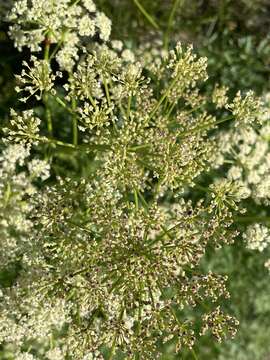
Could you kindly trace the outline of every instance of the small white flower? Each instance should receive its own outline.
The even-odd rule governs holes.
[[[270,259],[269,259],[265,262],[264,266],[270,271]]]
[[[95,12],[96,10],[96,6],[92,0],[83,0],[83,4],[86,9],[90,12]]]
[[[133,62],[131,63],[135,62],[135,57],[134,53],[130,50],[129,49],[125,49],[122,53],[122,57],[125,61],[129,62]]]
[[[100,30],[100,34],[99,35],[102,40],[107,41],[109,38],[111,31],[111,20],[103,13],[99,12],[96,17],[96,25],[99,29]]]
[[[33,177],[37,178],[41,178],[43,181],[47,179],[50,175],[50,166],[45,160],[33,159],[32,161],[28,163],[28,167],[30,175]]]
[[[247,230],[246,231],[243,236],[243,237],[247,242],[247,247],[250,249],[255,250],[259,250],[261,253],[270,243],[270,233],[269,229],[265,226],[264,226],[257,223],[256,224],[248,226]]]
[[[95,33],[95,21],[91,19],[88,15],[86,15],[82,17],[79,22],[79,35],[84,36],[89,36],[93,37]]]
[[[242,169],[238,166],[233,166],[229,169],[228,174],[228,178],[231,180],[236,180],[241,178],[242,174]]]
[[[113,49],[116,50],[121,51],[123,48],[123,42],[119,40],[112,40],[111,43]]]

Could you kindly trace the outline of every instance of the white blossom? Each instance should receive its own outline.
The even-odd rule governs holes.
[[[96,21],[96,25],[98,28],[100,32],[99,35],[102,40],[107,41],[108,41],[111,31],[111,20],[103,13],[98,12],[95,21]]]
[[[270,243],[270,230],[265,226],[256,223],[256,224],[248,226],[247,230],[246,231],[243,236],[243,237],[247,242],[247,247],[253,250],[259,250],[261,253]]]

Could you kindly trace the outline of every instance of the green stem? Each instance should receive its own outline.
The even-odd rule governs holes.
[[[109,107],[111,104],[111,102],[109,90],[107,81],[105,75],[103,78],[103,82],[105,90],[106,96],[108,103]]]
[[[114,337],[111,349],[109,360],[112,360],[114,356],[115,352],[116,341],[117,337],[117,332],[114,336]]]
[[[55,96],[55,98],[56,102],[68,111],[73,114],[73,112],[63,100],[57,96]]]
[[[76,107],[76,102],[75,98],[72,98],[72,108],[73,114],[72,118],[73,132],[73,144],[76,145],[78,144],[78,132],[77,117],[75,113]]]
[[[147,202],[144,198],[142,194],[141,194],[139,190],[137,190],[137,193],[141,201],[147,212],[149,212],[149,207]]]
[[[11,194],[11,187],[9,181],[7,184],[6,190],[4,196],[4,208],[7,207]]]
[[[48,142],[47,143],[61,146],[70,148],[74,149],[78,148],[74,145],[69,143],[65,143],[59,140],[52,139],[46,138],[40,138],[41,141],[45,139],[47,140],[44,142]]]
[[[162,95],[157,104],[152,111],[149,116],[148,122],[150,120],[151,120],[156,113],[160,107],[161,105],[167,97],[172,88],[174,87],[177,82],[179,77],[180,77],[180,75],[179,73],[170,84],[164,94]]]
[[[210,189],[209,189],[198,184],[196,184],[195,187],[196,188],[202,191],[207,193],[211,192]]]
[[[270,222],[270,217],[268,216],[238,216],[240,217],[235,217],[235,221],[242,223],[255,222],[261,222],[266,223]]]
[[[51,54],[49,57],[50,62],[53,59],[57,52],[60,48],[64,42],[65,36],[65,31],[63,31],[61,35],[61,38],[58,44],[56,45]]]
[[[114,337],[111,349],[109,360],[112,360],[115,354],[115,350],[117,337],[118,335],[116,330]],[[123,304],[121,304],[122,308],[120,312],[119,319],[120,320],[122,319],[124,311]]]
[[[45,137],[33,136],[30,137],[30,138],[37,141],[41,141],[39,142],[55,145],[57,145],[74,149],[75,150],[79,149],[79,147],[69,143],[65,143],[59,140],[54,139]]]
[[[170,14],[166,31],[164,35],[164,47],[167,51],[168,49],[169,37],[175,15],[177,9],[180,4],[181,4],[182,0],[175,0],[171,10]]]
[[[138,200],[138,195],[136,190],[134,190],[134,198],[136,211],[138,211],[139,207]]]
[[[136,145],[128,148],[128,151],[131,152],[135,152],[139,150],[151,147],[151,144],[143,144],[141,145]]]
[[[191,351],[191,355],[192,354],[194,359],[197,360],[198,360],[198,358],[194,350],[194,349],[189,350]]]
[[[48,132],[50,135],[51,137],[53,134],[53,130],[52,119],[50,110],[48,106],[48,93],[45,93],[43,97],[43,101],[45,108],[46,117],[47,121],[47,126]],[[48,34],[45,39],[44,59],[44,60],[49,63],[50,62],[49,58],[50,46],[50,41],[49,34]]]
[[[50,43],[49,34],[45,39],[45,43],[44,56],[44,61],[45,59],[48,63],[49,61],[49,57],[50,47]]]
[[[166,234],[168,236],[170,240],[174,240],[174,239],[168,230],[162,225],[161,226],[162,231],[163,229],[164,234]]]
[[[209,127],[215,126],[222,123],[226,122],[233,119],[234,118],[233,114],[232,116],[218,120],[216,122],[200,126],[196,127],[192,129],[182,133],[179,137],[180,138],[184,138],[189,135],[197,132],[202,130],[206,130],[210,128]]]
[[[148,246],[151,246],[155,244],[161,240],[163,239],[163,237],[171,231],[175,229],[177,227],[181,225],[182,225],[181,221],[180,223],[178,223],[170,228],[171,229],[166,229],[166,233],[163,228],[163,233],[162,233],[153,240],[150,242]]]
[[[53,128],[52,121],[51,112],[47,104],[48,102],[48,94],[44,94],[43,100],[45,107],[46,116],[47,122],[47,129],[50,136],[53,136]]]
[[[169,118],[172,112],[176,105],[176,102],[174,102],[170,107],[167,114],[166,115],[166,119],[170,119]]]
[[[39,142],[66,147],[71,149],[84,151],[93,150],[102,151],[106,151],[110,149],[110,147],[109,145],[101,144],[91,144],[85,145],[83,144],[79,145],[75,145],[70,143],[66,143],[59,140],[57,140],[53,138],[44,137],[34,136],[30,136],[28,137]]]
[[[127,115],[127,119],[129,119],[130,115],[131,108],[132,96],[130,95],[128,99]]]
[[[133,0],[134,3],[143,15],[153,27],[157,30],[159,30],[160,29],[158,24],[157,24],[155,20],[146,10],[141,4],[139,1],[140,0]]]
[[[92,231],[89,229],[81,225],[75,223],[71,221],[67,221],[70,225],[75,227],[92,235],[93,235],[93,231]]]
[[[88,97],[91,103],[91,104],[95,110],[97,107],[97,106],[94,99],[93,98],[89,93],[89,96]]]

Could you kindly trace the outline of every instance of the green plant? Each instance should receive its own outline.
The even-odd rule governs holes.
[[[33,0],[16,2],[8,18],[12,23],[10,33],[20,51],[26,45],[34,54],[23,65],[22,74],[16,76],[22,109],[11,110],[8,124],[4,128],[0,190],[1,244],[3,251],[0,276],[1,291],[0,342],[11,358],[20,359],[130,359],[163,359],[164,348],[172,347],[177,356],[197,358],[197,349],[208,332],[219,342],[236,334],[238,320],[227,312],[223,302],[230,296],[226,288],[227,277],[200,267],[205,253],[232,243],[242,230],[238,217],[243,216],[245,202],[250,194],[242,183],[223,178],[206,184],[201,180],[225,162],[220,146],[220,127],[230,122],[232,134],[247,131],[261,118],[262,104],[252,92],[238,93],[231,100],[225,87],[215,87],[211,95],[201,90],[208,76],[206,71],[207,59],[196,56],[191,46],[186,47],[178,43],[173,50],[154,53],[152,64],[145,63],[149,52],[142,50],[142,61],[138,61],[137,52],[127,49],[118,41],[109,42],[110,22],[90,0],[50,2]],[[95,30],[99,39],[93,40]]]

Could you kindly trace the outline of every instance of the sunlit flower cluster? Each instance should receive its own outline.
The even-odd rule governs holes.
[[[247,243],[248,248],[255,250],[263,251],[270,243],[270,233],[269,229],[265,226],[258,224],[253,224],[255,225],[250,225],[243,236]]]
[[[220,135],[220,145],[223,154],[219,161],[224,164],[227,163],[231,164],[228,171],[227,176],[231,181],[237,182],[246,189],[246,192],[258,203],[269,204],[270,184],[269,180],[270,166],[270,157],[269,144],[270,128],[268,123],[269,119],[265,110],[266,110],[268,105],[266,103],[260,112],[265,114],[264,116],[258,119],[263,123],[259,126],[251,125],[244,127],[239,127],[238,129],[225,132]]]
[[[105,14],[96,10],[96,6],[92,0],[77,1],[65,0],[50,1],[44,0],[16,0],[6,19],[14,24],[10,28],[9,33],[14,42],[16,47],[20,50],[24,47],[28,47],[33,52],[38,52],[42,50],[42,44],[47,47],[51,44],[56,44],[58,52],[56,58],[61,68],[65,70],[71,70],[75,60],[78,60],[78,50],[84,37],[92,37],[97,33],[101,40],[108,41],[111,30],[111,21]]]
[[[0,217],[1,247],[1,269],[10,264],[17,261],[22,255],[28,245],[28,236],[32,230],[33,224],[29,216],[33,209],[30,199],[35,195],[36,190],[32,182],[38,178],[47,179],[49,175],[49,165],[45,160],[34,159],[28,162],[28,172],[24,171],[18,171],[18,167],[23,168],[26,164],[26,160],[30,154],[28,148],[20,144],[14,144],[7,147],[2,153],[0,159],[1,166],[0,171]]]

